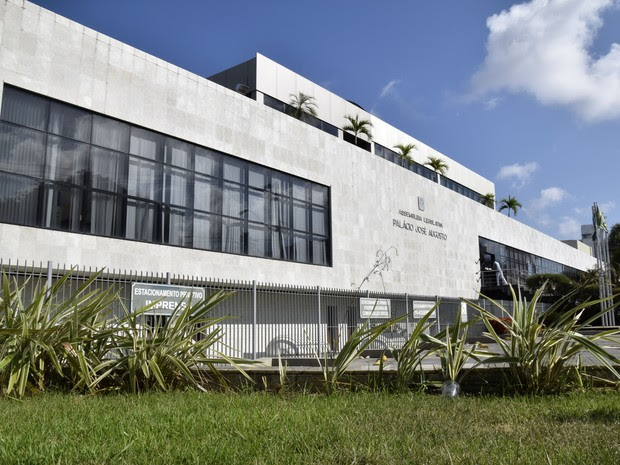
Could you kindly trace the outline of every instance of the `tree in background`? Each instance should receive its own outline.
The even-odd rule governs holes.
[[[495,207],[495,200],[496,202],[495,195],[492,193],[488,193],[486,194],[481,196],[480,198],[480,202],[484,205],[490,208],[494,209]]]
[[[357,146],[357,140],[359,135],[364,134],[370,142],[372,139],[372,134],[370,130],[373,126],[371,121],[366,119],[362,119],[360,120],[358,115],[353,116],[349,115],[345,115],[344,118],[350,122],[342,127],[342,131],[347,131],[352,132],[354,136],[355,143]]]
[[[293,94],[290,94],[290,99],[289,104],[293,109],[292,116],[298,119],[302,119],[304,115],[309,115],[317,117],[317,106],[315,102],[315,98],[311,96],[307,95],[300,91],[297,95]]]
[[[500,202],[500,206],[499,211],[507,210],[507,213],[510,218],[510,212],[512,211],[516,217],[518,207],[519,208],[522,208],[522,205],[516,198],[509,195],[507,198],[502,198]]]
[[[415,144],[396,144],[393,148],[397,149],[399,158],[410,163],[414,162],[411,152],[417,148]]]
[[[428,166],[432,169],[438,174],[443,176],[448,171],[449,167],[445,161],[438,157],[429,156],[427,160],[424,165]]]

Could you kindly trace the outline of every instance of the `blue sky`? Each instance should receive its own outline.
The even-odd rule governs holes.
[[[245,60],[259,52],[345,98],[353,100],[386,121],[495,182],[497,197],[515,196],[524,206],[516,218],[559,239],[579,238],[579,225],[591,222],[590,205],[597,200],[611,225],[620,221],[620,0],[534,0],[518,3],[502,0],[371,1],[279,0],[249,1],[149,0],[35,0],[37,4],[205,77]]]

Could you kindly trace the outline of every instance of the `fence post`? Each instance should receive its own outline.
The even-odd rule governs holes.
[[[405,293],[405,303],[406,323],[406,331],[408,338],[410,335],[410,331],[409,333],[410,326],[409,321],[408,302],[408,293]]]
[[[437,305],[436,312],[437,318],[436,316],[437,330],[439,333],[441,330],[440,319],[441,311],[440,313],[441,306],[439,305]],[[440,303],[439,302],[439,295],[438,297],[436,294],[435,299],[436,304]]]
[[[254,280],[252,281],[253,303],[253,315],[252,338],[252,349],[253,359],[256,359],[257,347],[257,290],[256,281]]]
[[[320,357],[321,355],[321,299],[321,290],[320,286],[317,286],[317,312],[318,317],[317,322],[317,356]]]
[[[48,261],[47,264],[47,275],[46,288],[49,289],[52,287],[52,261]]]
[[[166,272],[166,279],[167,285],[170,285],[171,283],[171,277],[170,272]]]

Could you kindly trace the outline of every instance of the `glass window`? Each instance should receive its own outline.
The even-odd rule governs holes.
[[[223,155],[217,152],[201,147],[195,147],[195,171],[201,173],[217,177],[222,177],[222,161]]]
[[[130,199],[128,199],[127,204],[126,231],[125,237],[136,241],[159,242],[158,227],[159,220],[158,215],[158,208],[156,204]]]
[[[248,224],[248,254],[252,256],[263,257],[268,257],[269,241],[269,230],[265,226],[251,223]]]
[[[81,186],[85,186],[86,175],[88,171],[88,157],[89,145],[60,137],[50,136],[48,141],[47,152],[46,178],[51,180],[74,184]]]
[[[291,260],[293,255],[291,251],[292,247],[292,238],[291,234],[287,231],[280,228],[274,228],[271,235],[272,237],[271,243],[272,253],[272,257],[277,259],[286,260]]]
[[[8,174],[0,172],[0,221],[10,223],[33,226],[38,224],[40,182],[32,179],[21,176]]]
[[[308,231],[309,225],[310,205],[300,202],[294,202],[293,207],[293,228],[297,230]]]
[[[123,221],[125,217],[122,198],[108,194],[96,192],[92,192],[89,197],[91,197],[87,223],[89,223],[90,229],[90,233],[97,235],[109,237],[123,237]]]
[[[312,211],[312,233],[322,235],[327,235],[327,223],[328,225],[327,216],[327,212],[325,209],[313,206]]]
[[[287,196],[291,196],[291,180],[289,176],[285,174],[281,173],[273,173],[271,177],[272,178],[271,185],[271,191],[276,194]]]
[[[328,201],[327,189],[325,186],[321,186],[313,183],[312,188],[312,203],[319,205],[327,206]]]
[[[223,162],[223,178],[229,181],[232,181],[238,183],[245,183],[245,174],[247,167],[247,162],[230,157],[224,157]]]
[[[53,185],[48,185],[46,189],[44,202],[46,207],[44,226],[49,228],[80,232],[90,232],[86,220],[86,215],[84,215],[84,201],[85,191],[75,188]]]
[[[327,240],[323,239],[313,238],[312,245],[312,262],[315,264],[325,265],[328,264],[328,249]]]
[[[84,142],[90,142],[91,133],[92,117],[91,113],[73,106],[52,101],[50,107],[49,132],[62,136]]]
[[[192,243],[192,234],[191,230],[192,222],[192,217],[191,212],[183,209],[169,208],[164,213],[164,242],[168,244],[187,247],[191,247]]]
[[[291,228],[291,203],[290,199],[281,196],[273,195],[271,198],[271,224],[278,227],[283,228]]]
[[[182,206],[191,206],[191,193],[192,173],[187,171],[165,166],[165,203]]]
[[[268,204],[268,193],[252,189],[249,189],[248,203],[248,220],[262,223],[266,223]]]
[[[193,151],[193,147],[191,144],[172,138],[168,137],[166,138],[165,153],[165,162],[177,166],[188,169],[191,169],[192,165],[191,160]]]
[[[16,124],[40,130],[45,130],[47,121],[48,107],[48,100],[44,97],[40,96],[4,85],[1,117],[2,119]]]
[[[225,182],[222,191],[222,214],[225,215],[238,218],[246,218],[247,208],[245,202],[244,188],[232,183]]]
[[[129,157],[128,190],[129,195],[143,198],[159,202],[161,201],[162,181],[161,166],[160,164],[132,157]]]
[[[229,218],[222,218],[222,251],[226,252],[239,254],[244,253],[245,247],[244,243],[245,231],[244,223],[242,220]]]
[[[305,180],[297,178],[293,178],[292,186],[293,188],[293,197],[296,199],[306,201],[310,201],[311,188],[310,190],[311,183]]]
[[[3,123],[0,123],[0,170],[12,173],[17,173],[42,178],[45,160],[45,134],[40,132]]]
[[[123,194],[127,192],[127,155],[121,153],[95,147],[91,147],[90,159],[91,187],[102,190],[119,193]]]
[[[300,262],[308,262],[310,254],[310,245],[309,236],[302,234],[296,233],[294,236],[294,260]]]
[[[127,152],[129,147],[129,125],[125,123],[95,114],[93,117],[93,126],[92,143],[99,146],[112,149],[116,151]]]
[[[259,189],[268,189],[268,179],[269,177],[265,168],[258,166],[252,165],[250,164],[248,171],[248,182],[250,186]]]
[[[163,161],[164,137],[160,134],[141,128],[133,127],[131,128],[130,151],[131,154],[157,161]]]
[[[219,180],[201,176],[196,173],[194,183],[194,208],[215,213],[221,213],[222,199],[222,194],[221,181]]]
[[[221,217],[214,215],[212,215],[195,212],[193,220],[193,248],[217,251],[221,250],[221,240],[222,234],[221,221]]]

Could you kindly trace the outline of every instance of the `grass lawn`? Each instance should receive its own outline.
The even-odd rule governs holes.
[[[298,463],[335,464],[396,464],[407,463],[450,464],[620,464],[620,393],[616,392],[593,392],[555,397],[465,397],[450,399],[420,394],[345,393],[332,396],[243,394],[183,392],[134,396],[110,396],[84,397],[56,394],[45,395],[20,401],[0,398],[0,464],[125,464],[181,463],[186,464],[222,463],[227,464],[293,464]]]

